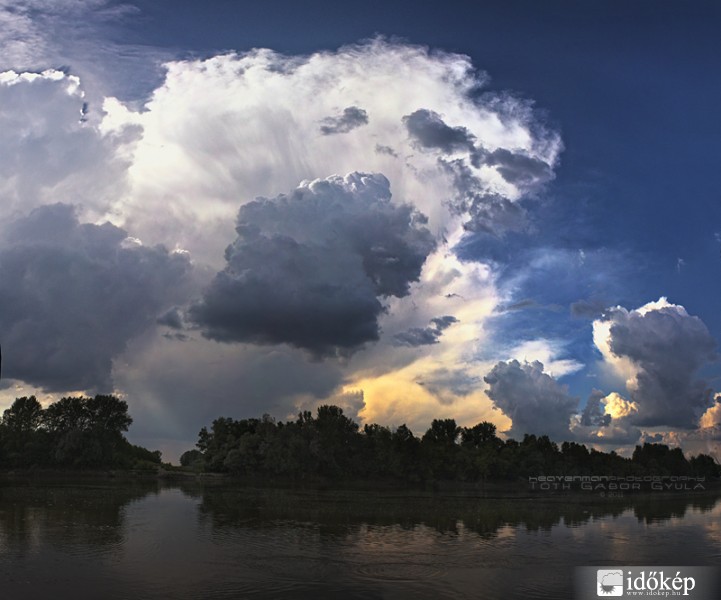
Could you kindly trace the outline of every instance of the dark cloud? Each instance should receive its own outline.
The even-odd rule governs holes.
[[[304,184],[290,194],[271,199],[260,199],[240,207],[237,229],[238,237],[226,250],[227,265],[206,290],[202,301],[190,308],[190,316],[203,330],[205,336],[219,341],[264,344],[287,344],[306,349],[318,356],[347,352],[379,337],[377,318],[383,310],[382,297],[408,295],[410,283],[417,280],[427,255],[436,245],[425,225],[426,219],[410,206],[390,203],[389,181],[384,176],[353,173],[343,178],[336,176]]]
[[[570,311],[572,316],[580,318],[587,318],[594,319],[600,317],[603,313],[607,306],[606,304],[598,300],[589,299],[587,300],[581,300],[574,302],[570,305]]]
[[[482,181],[473,173],[466,160],[461,158],[451,160],[439,159],[439,165],[452,177],[457,196],[448,203],[450,211],[465,216],[466,220],[463,225],[466,230],[473,233],[485,233],[499,236],[509,232],[521,232],[528,228],[528,221],[527,212],[523,206],[499,194],[488,192]]]
[[[459,321],[457,318],[451,315],[446,315],[441,317],[432,318],[431,321],[438,331],[442,332],[453,324]]]
[[[335,117],[328,117],[322,120],[322,124],[320,130],[323,135],[329,135],[347,133],[354,129],[363,126],[369,122],[368,116],[366,111],[356,106],[351,106],[344,109],[342,115]]]
[[[465,218],[464,228],[471,233],[481,233],[500,236],[510,232],[523,232],[529,228],[527,210],[517,201],[490,189],[487,179],[479,176],[480,167],[491,167],[507,182],[522,192],[530,191],[553,178],[552,166],[546,162],[522,152],[513,152],[502,147],[489,151],[476,144],[476,137],[465,127],[452,127],[446,124],[438,113],[427,109],[420,109],[402,119],[414,144],[421,149],[437,150],[444,155],[437,158],[439,166],[449,174],[453,181],[454,195],[446,199],[449,210]]]
[[[237,418],[257,417],[267,412],[280,420],[296,417],[301,403],[312,403],[333,397],[343,382],[342,366],[334,362],[309,361],[302,353],[287,347],[265,348],[221,345],[201,338],[184,343],[162,337],[144,351],[128,352],[115,371],[118,386],[127,393],[135,422],[131,432],[136,436],[161,436],[186,440],[186,450],[196,442],[198,429],[222,415]]]
[[[604,394],[594,389],[583,412],[579,423],[573,427],[571,440],[588,444],[617,447],[634,444],[641,438],[642,432],[632,424],[629,417],[624,417],[613,419],[611,415],[605,413],[605,406],[603,402]]]
[[[527,186],[549,180],[554,176],[550,165],[538,159],[519,153],[514,153],[504,148],[500,148],[483,156],[482,163],[489,166],[494,166],[504,179],[510,183],[520,186]]]
[[[511,312],[531,310],[531,309],[539,311],[539,310],[558,313],[563,312],[564,308],[559,304],[540,304],[532,298],[524,298],[516,302],[511,302],[507,304],[499,304],[495,311],[498,313],[506,313]]]
[[[178,307],[174,307],[159,317],[156,321],[159,324],[176,330],[180,330],[184,329],[183,318]]]
[[[482,385],[481,378],[469,374],[464,368],[438,368],[426,374],[415,382],[427,389],[437,400],[443,404],[450,405],[457,401],[459,396],[467,396],[477,391]]]
[[[571,418],[576,412],[579,402],[578,398],[569,395],[566,386],[562,386],[551,376],[543,372],[543,364],[538,361],[523,364],[514,360],[497,363],[484,379],[490,387],[487,394],[498,408],[513,421],[509,433],[514,436],[521,436],[525,434],[547,435],[553,439],[561,441],[571,439],[572,435],[569,428]]]
[[[534,300],[529,298],[525,298],[516,302],[505,304],[499,304],[495,311],[496,312],[500,313],[530,309],[537,308],[543,308]]]
[[[393,344],[397,346],[417,347],[419,346],[437,344],[444,331],[454,323],[458,321],[455,317],[448,315],[431,319],[431,326],[423,328],[415,327],[395,335],[393,339]]]
[[[465,127],[451,127],[446,124],[438,113],[427,109],[419,109],[409,115],[403,117],[403,121],[411,138],[422,148],[440,150],[448,155],[456,151],[473,150],[475,138]]]
[[[587,443],[613,447],[626,446],[637,443],[641,438],[642,432],[625,419],[612,420],[609,425],[603,428],[597,428],[593,430],[594,435],[584,437],[581,432],[574,430],[576,436],[576,440],[582,443]]]
[[[417,347],[419,346],[437,344],[442,332],[430,327],[422,328],[415,328],[411,328],[403,332],[396,334],[393,339],[393,344],[397,346]]]
[[[603,391],[593,389],[589,397],[582,413],[580,423],[582,426],[597,427],[604,427],[609,425],[611,420],[611,415],[605,413],[605,406],[602,401],[606,395]]]
[[[158,314],[168,308],[186,288],[191,267],[187,256],[170,253],[163,247],[149,247],[126,243],[127,233],[112,225],[80,224],[71,205],[57,204],[38,208],[29,215],[7,225],[0,240],[0,330],[4,353],[4,374],[50,391],[83,390],[112,391],[111,372],[112,360],[124,350],[128,341],[154,323]]]
[[[475,232],[482,232],[494,234],[501,234],[512,231],[516,232],[525,231],[528,227],[527,211],[520,205],[496,194],[471,194],[465,198],[464,203],[468,219],[463,225],[466,231]]]
[[[188,335],[181,333],[178,332],[174,333],[166,333],[162,334],[164,338],[168,339],[183,342],[188,341],[191,339]]]
[[[604,320],[610,320],[609,349],[615,356],[629,358],[638,369],[634,384],[629,391],[631,400],[638,405],[638,412],[633,419],[634,425],[651,427],[662,426],[685,428],[696,428],[700,415],[712,404],[711,391],[704,380],[694,378],[700,368],[717,358],[715,341],[704,324],[699,318],[688,315],[682,307],[669,304],[662,300],[658,306],[629,312],[622,308],[613,309]]]
[[[383,154],[391,156],[397,159],[398,155],[392,147],[380,144],[376,144],[375,149],[376,154]]]

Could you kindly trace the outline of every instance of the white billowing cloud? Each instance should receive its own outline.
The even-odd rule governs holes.
[[[626,400],[616,392],[612,392],[603,399],[604,409],[605,414],[609,415],[613,419],[620,419],[628,417],[639,411],[638,403]]]
[[[714,402],[701,417],[699,425],[701,429],[712,428],[721,428],[721,394],[716,394],[714,398]]]
[[[514,202],[549,179],[561,147],[557,135],[541,128],[525,104],[507,96],[481,102],[472,96],[485,78],[473,69],[467,57],[430,51],[425,48],[376,40],[368,43],[302,57],[286,57],[268,50],[218,56],[205,60],[170,62],[164,84],[155,91],[141,112],[133,112],[115,100],[105,101],[106,125],[120,131],[125,123],[142,128],[141,138],[128,147],[134,160],[129,172],[131,188],[108,215],[141,238],[188,248],[195,256],[221,267],[222,249],[233,237],[232,224],[239,205],[260,196],[273,197],[297,186],[298,182],[354,172],[382,173],[389,179],[395,203],[410,203],[428,217],[433,232],[456,227],[461,212],[491,196]],[[447,128],[463,128],[475,146],[458,149],[418,145],[417,128],[410,130],[404,118],[420,110],[431,111]],[[537,177],[538,164],[545,165],[545,175]],[[479,152],[495,158],[474,159]]]
[[[594,341],[603,357],[605,367],[624,380],[635,410],[628,418],[638,426],[695,428],[701,416],[711,403],[710,390],[704,381],[695,377],[703,366],[716,359],[716,343],[701,320],[688,314],[682,306],[669,303],[665,297],[630,311],[622,307],[608,309],[601,318],[594,321]]]
[[[17,216],[41,205],[59,202],[81,205],[85,208],[85,216],[92,220],[108,210],[117,194],[121,191],[127,164],[117,152],[119,140],[109,136],[103,136],[96,127],[84,119],[85,94],[78,77],[56,70],[51,69],[36,73],[22,73],[7,71],[0,73],[0,196],[0,219]]]

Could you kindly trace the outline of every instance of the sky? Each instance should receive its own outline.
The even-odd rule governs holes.
[[[35,394],[45,405],[65,395],[114,393],[127,401],[134,420],[128,438],[175,460],[217,416],[289,418],[323,404],[337,404],[361,424],[407,425],[420,436],[435,418],[454,418],[463,427],[490,420],[504,436],[543,435],[625,453],[644,441],[667,443],[721,457],[721,310],[721,179],[719,158],[721,81],[718,71],[720,7],[717,2],[611,1],[366,2],[358,5],[272,0],[262,3],[166,0],[0,0],[0,340],[3,352],[0,410],[20,396]]]

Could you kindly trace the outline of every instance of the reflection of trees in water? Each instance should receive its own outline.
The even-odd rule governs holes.
[[[684,516],[691,508],[705,513],[715,506],[721,495],[701,495],[693,497],[653,496],[639,496],[602,501],[585,497],[569,497],[568,501],[546,500],[536,496],[532,498],[502,498],[494,499],[397,492],[320,491],[310,490],[264,489],[218,486],[200,487],[199,518],[217,528],[266,528],[280,521],[314,524],[321,534],[340,535],[356,532],[362,527],[393,526],[410,530],[422,524],[441,533],[457,533],[460,526],[485,538],[493,538],[503,526],[520,527],[530,531],[548,530],[561,523],[573,527],[606,517],[616,517],[631,509],[639,521],[656,522]],[[192,492],[197,497],[199,491],[196,487]]]
[[[15,481],[1,483],[0,488],[0,538],[6,546],[23,555],[42,543],[57,546],[64,551],[93,552],[111,551],[119,547],[124,541],[124,510],[127,505],[159,490],[157,481],[135,481],[112,483],[40,483]]]
[[[634,503],[633,507],[634,513],[638,520],[647,523],[666,521],[675,518],[683,518],[688,510],[694,510],[702,512],[708,512],[714,507],[719,497],[718,495],[701,495],[691,498],[675,497],[671,495],[660,496],[656,495],[650,495],[641,502]]]

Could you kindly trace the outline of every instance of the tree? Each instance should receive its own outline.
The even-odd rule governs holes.
[[[15,432],[28,432],[35,431],[41,423],[43,409],[35,396],[17,398],[9,409],[5,410],[3,414],[2,423],[8,430]]]
[[[127,402],[111,395],[97,395],[93,398],[86,399],[86,405],[89,416],[90,426],[94,429],[102,430],[107,433],[119,433],[127,431],[129,427],[132,423],[132,419],[128,413],[128,407]]]
[[[447,446],[454,446],[457,442],[460,433],[460,429],[457,425],[454,419],[434,419],[430,428],[423,437],[423,442],[430,442]]]
[[[3,432],[2,439],[3,454],[8,462],[14,466],[28,466],[35,463],[42,454],[41,446],[43,442],[42,433],[38,431],[42,421],[43,411],[42,407],[34,396],[17,398],[9,409],[4,411],[1,424]]]
[[[689,463],[693,474],[698,477],[719,477],[721,474],[721,467],[711,456],[704,454],[700,454],[690,459]]]
[[[126,402],[110,395],[97,395],[93,398],[79,397],[65,397],[48,407],[44,412],[42,422],[51,438],[54,449],[53,461],[60,465],[75,466],[104,466],[113,464],[119,459],[118,454],[122,452],[123,434],[132,422]]]
[[[358,447],[355,443],[359,426],[344,414],[342,408],[332,405],[318,406],[315,422],[315,428],[318,433],[318,443],[316,455],[319,461],[319,470],[322,475],[337,478],[350,470],[355,452]]]
[[[461,431],[461,442],[462,446],[478,448],[488,444],[496,446],[500,439],[496,437],[496,425],[484,421],[470,428],[463,428]]]
[[[191,449],[183,453],[180,457],[180,462],[181,466],[188,467],[197,467],[201,466],[203,461],[204,457],[203,453],[199,450],[195,449]]]
[[[460,448],[457,443],[461,431],[454,419],[432,420],[431,426],[424,435],[421,442],[424,472],[425,477],[445,479],[454,479],[458,471],[457,455]]]
[[[690,467],[680,448],[670,449],[668,445],[662,444],[655,444],[646,442],[641,446],[636,446],[632,458],[632,462],[642,467],[644,471],[656,474],[679,475],[688,474]]]
[[[130,444],[123,435],[132,422],[126,402],[110,395],[98,395],[92,398],[82,397],[65,397],[43,409],[35,397],[24,397],[16,399],[12,406],[4,412],[0,424],[0,458],[5,465],[15,467],[48,466],[135,468],[141,466],[147,467],[161,463],[161,453]]]

